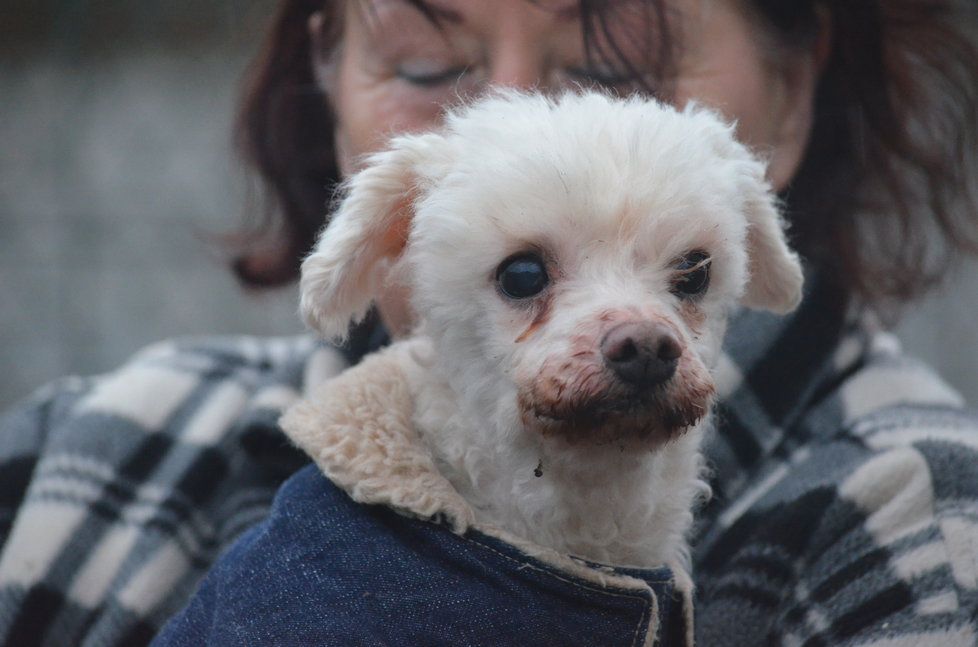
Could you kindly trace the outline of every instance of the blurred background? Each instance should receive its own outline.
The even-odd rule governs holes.
[[[229,140],[235,100],[247,62],[259,44],[274,3],[264,0],[172,0],[152,3],[127,0],[0,0],[0,407],[7,406],[45,382],[66,374],[90,374],[110,370],[147,343],[178,335],[243,334],[282,335],[300,332],[294,288],[249,294],[238,287],[212,237],[240,227],[248,211],[248,178],[235,160]],[[974,405],[978,405],[978,263],[963,266],[942,291],[909,311],[897,331],[910,351],[933,363]]]

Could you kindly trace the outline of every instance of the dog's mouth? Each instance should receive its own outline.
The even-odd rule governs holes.
[[[569,403],[535,401],[520,396],[520,408],[524,425],[527,429],[549,437],[558,438],[570,444],[625,444],[653,448],[677,438],[701,420],[709,410],[714,394],[712,384],[704,383],[695,388],[678,389],[665,387],[658,388],[650,393],[600,397]]]
[[[713,381],[705,365],[692,353],[682,353],[668,377],[657,381],[629,379],[596,352],[579,351],[570,355],[554,355],[544,361],[518,388],[517,403],[522,422],[526,431],[571,444],[618,444],[626,448],[653,449],[677,438],[704,418],[710,410],[715,394]]]

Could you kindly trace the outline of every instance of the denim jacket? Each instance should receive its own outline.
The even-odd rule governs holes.
[[[406,517],[385,506],[358,504],[312,465],[293,476],[279,491],[268,519],[248,531],[215,565],[188,606],[166,626],[153,645],[652,645],[667,647],[691,644],[687,581],[664,568],[652,570],[612,569],[543,552],[533,557],[516,541],[471,528],[460,536],[441,520],[428,521]]]

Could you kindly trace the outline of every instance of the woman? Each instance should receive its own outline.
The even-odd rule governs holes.
[[[810,293],[798,313],[784,321],[746,314],[732,326],[728,347],[732,375],[721,405],[719,434],[707,449],[715,491],[694,539],[699,644],[974,644],[975,614],[975,421],[959,412],[960,400],[927,370],[910,362],[861,314],[906,302],[940,277],[947,256],[975,246],[974,190],[968,184],[978,149],[978,62],[975,9],[969,2],[778,2],[735,0],[711,2],[476,2],[472,0],[305,2],[285,0],[255,71],[240,123],[244,151],[266,182],[282,217],[260,249],[239,259],[235,270],[250,285],[289,282],[319,227],[334,183],[390,133],[436,124],[442,105],[497,83],[557,90],[577,83],[606,85],[619,92],[644,91],[679,104],[695,98],[738,120],[738,135],[770,158],[769,179],[785,198],[795,243],[811,265]],[[0,632],[7,644],[129,644],[145,642],[185,602],[206,569],[243,529],[265,516],[274,488],[304,463],[281,439],[274,423],[284,405],[344,365],[336,351],[304,341],[219,341],[155,346],[118,372],[97,381],[65,383],[4,419]],[[361,329],[342,359],[354,361],[411,323],[395,288],[380,302],[379,319]]]

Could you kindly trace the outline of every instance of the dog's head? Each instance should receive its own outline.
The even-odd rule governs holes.
[[[307,321],[326,336],[343,336],[351,321],[361,317],[393,273],[410,288],[412,307],[437,350],[439,365],[472,413],[488,419],[517,418],[525,429],[564,441],[660,443],[682,432],[704,415],[715,392],[709,370],[718,355],[728,313],[736,303],[786,313],[801,299],[802,274],[798,259],[785,242],[783,223],[764,176],[765,166],[733,139],[733,128],[705,109],[691,107],[681,111],[645,99],[620,100],[594,93],[552,99],[507,91],[450,114],[441,132],[395,138],[387,150],[374,155],[348,185],[344,200],[302,269],[302,311]]]

